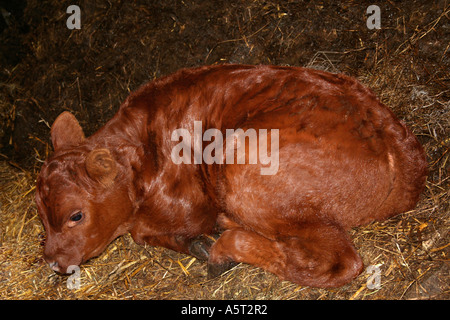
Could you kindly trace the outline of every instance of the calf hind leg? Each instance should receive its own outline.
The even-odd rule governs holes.
[[[338,287],[347,283],[357,276],[363,269],[362,261],[344,231],[336,226],[324,224],[311,224],[299,226],[295,233],[272,240],[257,233],[240,228],[236,228],[225,231],[216,243],[211,247],[208,263],[208,270],[220,270],[222,266],[226,266],[234,261],[246,263],[260,267],[279,276],[282,280],[288,280],[305,286],[322,287]]]

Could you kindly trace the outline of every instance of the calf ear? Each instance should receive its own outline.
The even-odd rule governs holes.
[[[89,176],[93,179],[98,181],[105,186],[110,186],[113,182],[117,174],[117,165],[115,160],[108,149],[95,149],[89,153],[86,159],[85,165]]]
[[[51,138],[53,146],[55,151],[62,148],[66,148],[76,146],[83,142],[85,138],[84,132],[76,119],[74,115],[69,112],[65,111],[57,117],[53,124],[51,128]]]

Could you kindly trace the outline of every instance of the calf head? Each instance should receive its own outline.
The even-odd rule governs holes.
[[[72,114],[65,112],[56,119],[51,129],[51,138],[55,150],[54,155],[45,162],[38,178],[36,190],[36,200],[38,211],[47,234],[44,252],[44,257],[52,269],[61,273],[66,273],[69,266],[78,265],[92,257],[99,255],[112,240],[129,230],[133,207],[127,182],[130,178],[127,174],[124,165],[117,161],[113,151],[88,141],[85,137],[83,131],[75,118]]]

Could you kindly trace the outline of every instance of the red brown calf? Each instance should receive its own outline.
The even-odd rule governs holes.
[[[61,114],[51,127],[51,137],[55,152],[44,164],[37,183],[36,203],[47,234],[44,257],[54,271],[65,273],[69,265],[78,265],[101,253],[114,238],[129,232],[137,243],[162,246],[208,260],[209,275],[215,276],[237,261],[266,269],[284,279],[306,286],[325,287],[343,286],[363,270],[363,263],[346,233],[349,228],[388,218],[414,208],[425,183],[427,163],[423,149],[409,129],[364,86],[347,76],[302,68],[266,66],[223,65],[183,70],[145,85],[129,96],[112,119],[88,139],[74,116],[67,112]],[[228,140],[227,129],[242,129],[245,155],[239,162],[238,144],[232,144],[233,157],[227,158],[220,151]],[[262,155],[266,150],[274,169],[267,174],[261,170],[269,166]],[[216,234],[223,231],[217,241],[212,244],[203,235]],[[252,145],[250,132],[256,133],[259,144]],[[208,146],[213,163],[205,161]]]

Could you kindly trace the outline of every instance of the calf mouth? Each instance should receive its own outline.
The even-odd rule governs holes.
[[[48,265],[53,271],[59,275],[63,275],[72,274],[74,271],[79,270],[81,263],[76,263],[70,264],[66,266],[61,265],[58,261],[54,260],[51,260],[47,261]]]

